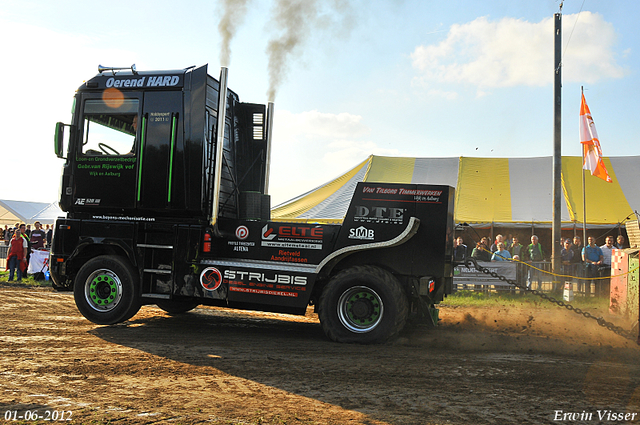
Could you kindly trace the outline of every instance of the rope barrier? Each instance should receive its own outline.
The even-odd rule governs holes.
[[[512,258],[513,257],[508,258],[501,255],[493,252],[485,248],[479,248],[483,251],[493,254],[497,255],[504,260],[522,264],[533,269],[546,274],[556,277],[561,277],[582,280],[602,280],[620,277],[631,274],[640,269],[640,266],[634,268],[625,273],[614,275],[598,277],[585,277],[566,275],[556,273],[538,268],[527,262]],[[576,265],[585,265],[582,263],[573,263]],[[533,261],[536,262],[541,262],[539,261]]]

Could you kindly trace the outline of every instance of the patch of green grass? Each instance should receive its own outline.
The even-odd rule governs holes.
[[[9,271],[1,270],[0,273],[0,283],[22,284],[23,285],[28,286],[47,287],[51,287],[51,282],[46,280],[37,281],[33,277],[33,275],[29,275],[26,277],[23,276],[22,280],[19,282],[15,281],[15,275],[14,277],[14,281],[8,283],[9,275]]]
[[[463,290],[447,296],[442,303],[443,305],[458,306],[489,307],[506,306],[533,306],[543,308],[557,307],[558,306],[538,296],[529,293],[525,294],[488,292],[488,293],[467,290]],[[585,297],[577,295],[569,304],[582,309],[608,309],[609,299],[607,298]],[[563,299],[561,294],[547,294],[557,300],[562,301]]]

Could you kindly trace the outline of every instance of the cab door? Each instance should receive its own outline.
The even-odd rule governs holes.
[[[138,93],[118,92],[118,96],[108,96],[104,93],[86,93],[81,96],[81,109],[72,165],[74,167],[72,185],[73,202],[76,210],[99,208],[101,210],[116,209],[120,211],[135,207],[136,167],[136,146],[139,135],[138,123],[142,106],[142,96]]]
[[[138,184],[136,192],[136,201],[139,208],[150,209],[168,209],[176,198],[180,196],[180,188],[174,183],[178,180],[176,174],[176,167],[183,155],[180,118],[180,112],[182,108],[182,92],[178,91],[145,92],[143,110],[143,137],[139,145],[138,160]]]

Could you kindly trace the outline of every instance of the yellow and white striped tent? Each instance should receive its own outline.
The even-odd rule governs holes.
[[[552,157],[514,158],[474,158],[470,157],[434,158],[388,157],[372,155],[352,169],[335,179],[306,193],[277,206],[272,209],[272,219],[282,221],[298,221],[328,223],[340,223],[345,214],[357,183],[362,181],[367,182],[416,183],[452,186],[456,188],[455,223],[490,224],[512,226],[522,225],[551,226],[553,212]],[[604,162],[614,182],[608,183],[587,173],[585,178],[586,208],[587,223],[591,225],[616,225],[635,218],[634,210],[640,209],[640,156],[606,157]],[[564,227],[582,226],[583,218],[582,157],[563,156],[562,161],[562,184],[564,195],[561,219]]]

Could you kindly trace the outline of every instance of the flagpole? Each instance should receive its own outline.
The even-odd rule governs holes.
[[[586,229],[586,222],[587,224],[586,215],[586,201],[585,180],[585,171],[587,171],[583,169],[581,170],[582,174],[582,180],[583,202],[583,246],[585,246],[587,236],[586,235],[587,230]],[[584,153],[583,152],[583,157],[584,157]],[[584,158],[583,159],[584,162]]]
[[[561,178],[562,168],[561,141],[561,92],[562,84],[561,80],[562,58],[561,54],[562,24],[562,14],[557,12],[554,16],[555,25],[554,38],[555,53],[554,58],[554,124],[553,168],[552,172],[553,180],[553,211],[552,234],[552,250],[551,263],[553,272],[557,274],[561,273],[561,242],[562,236],[561,232],[562,192]],[[554,275],[553,280],[553,291],[560,289],[558,278]]]
[[[584,164],[585,160],[584,149],[581,145],[583,164],[581,168],[582,176],[582,182],[583,204],[583,247],[585,247],[587,242],[586,229],[586,225],[587,221],[586,216],[586,198],[585,179],[585,175]],[[581,86],[581,93],[583,97],[583,86]]]

